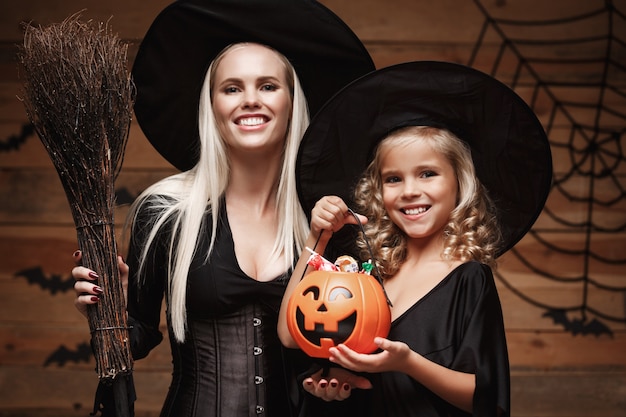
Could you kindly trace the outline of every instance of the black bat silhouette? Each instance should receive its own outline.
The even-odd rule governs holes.
[[[129,192],[127,188],[123,187],[115,190],[115,197],[116,205],[121,206],[119,205],[124,205],[131,204],[135,200],[136,196],[134,196]]]
[[[29,284],[35,284],[41,287],[41,289],[49,291],[53,295],[59,292],[67,292],[73,288],[75,280],[72,277],[64,279],[59,275],[53,274],[49,276],[45,275],[41,267],[35,267],[27,269],[16,272],[14,276],[17,277],[22,277],[26,279]]]
[[[46,359],[44,363],[44,368],[52,364],[57,364],[57,366],[62,367],[68,362],[72,362],[76,363],[83,362],[89,362],[92,355],[92,351],[90,345],[84,342],[76,346],[76,350],[70,350],[64,345],[60,346],[52,353]]]
[[[7,152],[17,150],[25,143],[27,139],[35,133],[35,129],[33,123],[26,123],[22,125],[20,133],[9,136],[6,140],[0,140],[0,152]]]
[[[607,334],[612,337],[614,333],[606,325],[595,318],[589,321],[585,319],[578,319],[576,318],[572,319],[568,318],[565,310],[557,309],[550,309],[541,316],[552,318],[554,323],[562,325],[564,329],[570,332],[574,335],[582,334],[583,335],[591,334],[599,337],[602,334]]]

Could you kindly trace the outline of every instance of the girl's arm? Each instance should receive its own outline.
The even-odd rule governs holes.
[[[346,224],[356,224],[356,220],[349,212],[347,206],[341,198],[334,196],[326,196],[319,200],[312,210],[311,217],[310,232],[304,245],[314,250],[318,253],[323,254],[331,237],[333,232],[339,230]],[[310,256],[310,252],[303,250],[292,274],[281,303],[278,321],[278,334],[283,345],[289,348],[297,348],[297,345],[291,336],[288,330],[286,318],[287,305],[294,289],[307,272],[307,262]],[[361,223],[366,223],[367,219],[363,216],[359,216]]]
[[[462,410],[471,413],[475,388],[475,375],[457,371],[447,368],[429,360],[412,350],[404,342],[396,342],[381,338],[376,338],[376,343],[382,352],[374,354],[359,354],[344,345],[340,345],[335,348],[330,348],[330,361],[357,372],[380,372],[391,371],[402,372],[407,374],[444,400]]]

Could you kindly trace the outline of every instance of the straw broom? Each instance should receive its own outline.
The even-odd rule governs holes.
[[[71,209],[84,266],[97,271],[100,277],[97,284],[104,290],[100,302],[87,308],[97,372],[101,385],[131,374],[132,368],[125,302],[117,262],[114,223],[114,181],[121,168],[131,120],[134,90],[126,62],[127,48],[110,30],[107,25],[80,22],[78,13],[57,24],[44,28],[25,25],[24,43],[18,55],[24,79],[24,103],[26,111],[55,167],[62,184]],[[125,393],[119,392],[116,396],[116,415],[130,415],[124,410],[128,405]]]

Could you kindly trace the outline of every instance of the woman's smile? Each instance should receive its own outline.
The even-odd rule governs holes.
[[[243,116],[236,119],[236,124],[240,125],[241,126],[250,126],[254,127],[267,123],[268,119],[267,117],[263,116]]]

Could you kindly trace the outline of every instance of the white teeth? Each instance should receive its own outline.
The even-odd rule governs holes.
[[[243,118],[238,121],[239,126],[240,125],[247,126],[254,126],[262,124],[265,122],[264,118],[260,117],[253,117],[249,118]]]
[[[410,215],[415,215],[423,213],[426,211],[427,211],[427,207],[418,207],[420,208],[410,209],[406,209],[404,210],[405,214]]]

